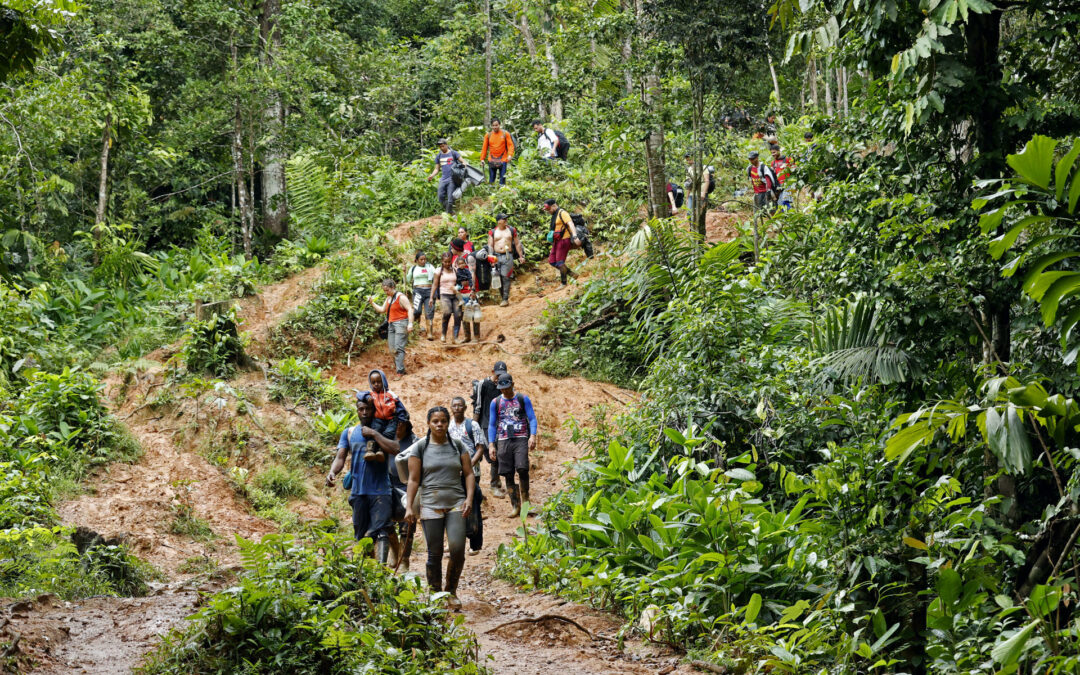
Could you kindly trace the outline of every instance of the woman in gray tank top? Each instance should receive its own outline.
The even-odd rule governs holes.
[[[466,519],[471,511],[475,488],[475,479],[468,450],[448,435],[450,413],[444,406],[430,408],[427,415],[428,429],[427,437],[409,448],[406,521],[415,522],[419,516],[428,551],[426,571],[428,583],[432,592],[447,591],[450,595],[450,607],[460,610],[461,604],[455,595],[465,559]],[[442,563],[444,534],[450,551],[446,571],[446,586],[442,585]],[[413,508],[414,498],[420,493],[420,513],[416,514]]]

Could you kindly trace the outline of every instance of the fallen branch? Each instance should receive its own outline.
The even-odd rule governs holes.
[[[708,672],[724,674],[728,673],[727,669],[721,666],[698,660],[694,660],[689,664],[697,668]]]
[[[545,614],[540,616],[531,618],[519,619],[507,622],[488,630],[484,632],[488,634],[513,625],[527,623],[539,623],[548,620],[559,621],[573,626],[585,633],[593,640],[603,639],[608,640],[612,639],[595,634],[587,628],[573,620],[559,615]]]
[[[485,341],[481,342],[469,342],[458,344],[447,344],[443,347],[450,349],[454,349],[462,347],[472,346],[491,345],[495,346],[508,355],[519,357],[523,357],[524,355],[515,353],[508,350],[496,341]]]
[[[571,333],[576,335],[584,332],[596,326],[606,323],[614,318],[618,315],[618,312],[612,312],[602,315],[575,328]]]
[[[2,655],[2,658],[7,659],[19,652],[19,643],[21,639],[21,634],[18,632],[13,632],[10,645],[6,648]]]
[[[630,404],[601,386],[601,391],[620,403],[624,405],[628,405]]]
[[[347,354],[347,367],[351,367],[351,353],[358,330],[362,315],[357,319],[350,341]]]

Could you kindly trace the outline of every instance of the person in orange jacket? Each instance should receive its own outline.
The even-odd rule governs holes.
[[[510,134],[501,128],[501,121],[497,118],[493,118],[490,131],[485,135],[480,160],[487,161],[488,167],[489,183],[494,184],[497,174],[501,185],[505,185],[505,176],[508,163],[513,159],[515,151],[514,143]]]

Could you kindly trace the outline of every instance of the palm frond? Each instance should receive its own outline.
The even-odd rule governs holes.
[[[330,218],[328,181],[325,169],[311,155],[301,154],[293,157],[286,163],[286,178],[290,215],[297,229],[318,230],[327,225]]]
[[[823,376],[848,381],[879,382],[883,384],[892,384],[908,381],[915,372],[915,364],[909,353],[889,340],[889,336],[878,329],[878,299],[867,295],[859,294],[837,307],[829,308],[819,326],[814,326],[811,340],[814,350],[820,354],[814,363],[821,368]]]

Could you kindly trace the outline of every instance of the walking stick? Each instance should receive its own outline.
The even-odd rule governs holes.
[[[406,532],[406,536],[402,544],[402,548],[398,555],[392,570],[396,574],[402,561],[405,556],[405,551],[411,550],[411,545],[414,539],[416,528],[416,523],[408,523],[408,527]]]

